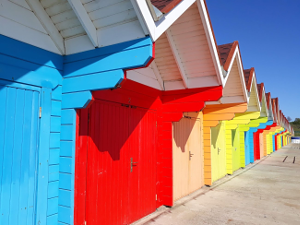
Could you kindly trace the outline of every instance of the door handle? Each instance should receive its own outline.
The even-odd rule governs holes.
[[[191,151],[189,151],[189,160],[191,160],[191,159],[194,154],[191,153]]]
[[[130,161],[130,172],[134,171],[133,170],[133,164],[137,164],[139,162],[133,162],[133,158],[131,158]]]

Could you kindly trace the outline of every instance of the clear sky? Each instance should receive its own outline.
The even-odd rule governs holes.
[[[279,105],[285,116],[290,116],[293,120],[300,117],[300,0],[206,0],[213,27],[218,45],[232,42],[236,40],[239,42],[244,68],[247,69],[251,67],[255,68],[258,83],[264,82],[265,86],[267,92],[271,92],[272,97],[279,97]]]

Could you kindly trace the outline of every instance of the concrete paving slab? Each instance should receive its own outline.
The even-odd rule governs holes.
[[[291,144],[244,168],[237,171],[232,175],[224,178],[218,181],[211,187],[204,187],[188,196],[176,202],[173,208],[162,207],[156,212],[133,224],[136,225],[199,225],[201,224],[214,225],[228,224],[233,225],[260,225],[283,224],[292,225],[300,225],[300,144]]]

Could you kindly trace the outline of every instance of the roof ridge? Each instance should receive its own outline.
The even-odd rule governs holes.
[[[235,42],[219,45],[218,44],[219,57],[221,64],[226,72],[227,71],[228,71],[230,65],[233,58],[234,53],[236,48],[239,44],[238,41],[233,41]]]

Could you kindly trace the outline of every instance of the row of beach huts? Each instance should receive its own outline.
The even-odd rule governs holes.
[[[266,156],[290,143],[294,132],[280,108],[278,97],[272,96],[263,83],[258,84],[254,68],[244,68],[238,41],[222,45],[217,45],[205,0],[1,0],[0,8],[0,225],[113,225],[130,224],[153,212],[160,206],[173,206],[176,201],[206,185],[210,186],[217,180]]]

